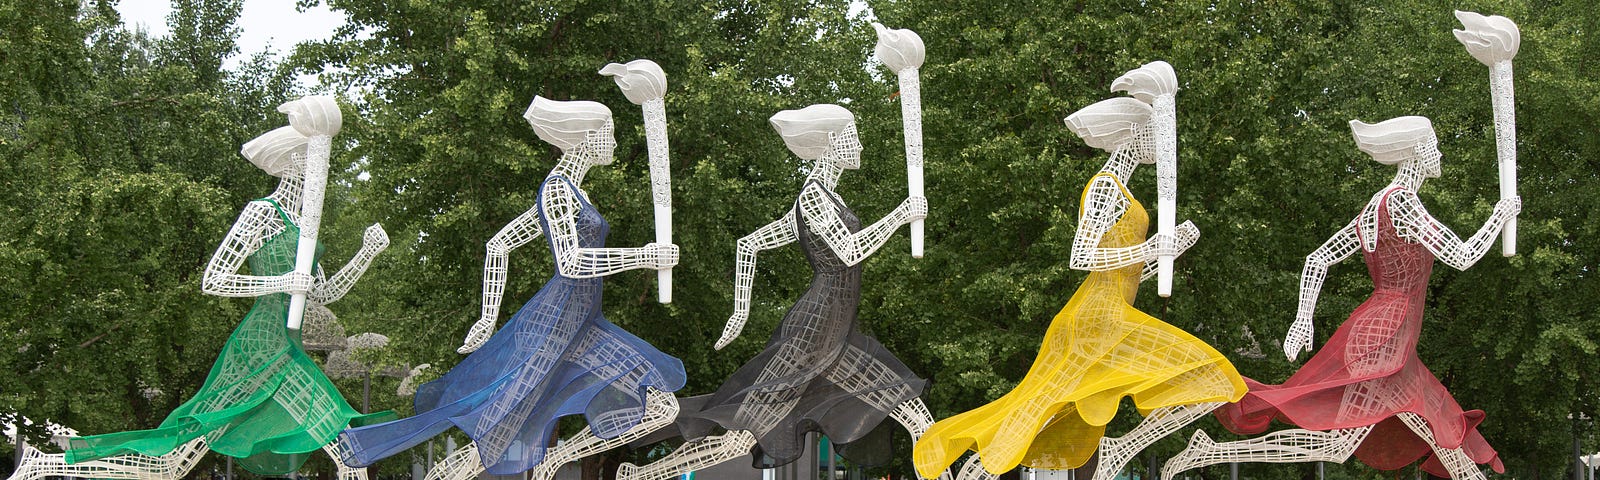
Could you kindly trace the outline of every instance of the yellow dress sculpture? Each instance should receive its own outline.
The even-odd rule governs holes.
[[[1247,389],[1233,365],[1212,347],[1188,333],[1133,308],[1143,265],[1136,264],[1113,270],[1091,272],[1048,329],[1035,362],[1016,388],[992,403],[935,423],[915,445],[915,466],[924,477],[934,478],[968,449],[978,451],[985,469],[995,474],[1011,470],[1019,464],[1037,468],[1064,469],[1081,467],[1093,455],[1123,396],[1132,396],[1142,413],[1165,407],[1204,403],[1237,401]],[[1099,248],[1133,247],[1145,243],[1150,215],[1113,174],[1101,172],[1090,183],[1104,178],[1113,182],[1129,202],[1126,212],[1103,236]]]

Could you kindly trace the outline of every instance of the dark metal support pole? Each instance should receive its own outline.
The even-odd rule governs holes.
[[[1574,462],[1573,480],[1584,480],[1583,477],[1582,468],[1584,468],[1582,460],[1582,452],[1576,428],[1577,421],[1575,418],[1574,423],[1573,446],[1574,458]]]
[[[14,425],[16,429],[15,440],[15,454],[14,471],[20,470],[23,461],[26,445],[21,428],[22,426],[20,413]]]

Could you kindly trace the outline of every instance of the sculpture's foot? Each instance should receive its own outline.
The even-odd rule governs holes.
[[[1110,480],[1116,477],[1131,459],[1130,452],[1123,451],[1123,445],[1127,442],[1120,438],[1102,437],[1099,443],[1100,460],[1093,476],[1093,480]]]
[[[997,476],[987,471],[983,466],[981,462],[981,456],[974,451],[963,464],[957,476],[957,480],[994,480]]]
[[[1179,473],[1204,465],[1200,462],[1203,452],[1217,451],[1217,443],[1202,430],[1196,430],[1192,436],[1186,448],[1167,461],[1161,472],[1161,480],[1171,480]]]
[[[631,463],[623,463],[618,466],[616,476],[617,480],[632,480],[637,479],[639,467]]]

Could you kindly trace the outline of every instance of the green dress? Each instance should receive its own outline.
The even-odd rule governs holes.
[[[347,425],[360,426],[390,419],[392,412],[363,415],[355,411],[302,348],[298,331],[286,327],[290,294],[276,293],[261,296],[228,340],[199,392],[171,413],[156,429],[113,433],[71,439],[65,461],[73,463],[127,454],[163,455],[196,438],[207,435],[209,449],[236,458],[244,469],[263,475],[283,475],[297,470],[312,453],[333,441]],[[262,276],[278,276],[292,271],[300,231],[276,202],[263,198],[277,211],[287,228],[267,240],[248,259],[252,274]]]

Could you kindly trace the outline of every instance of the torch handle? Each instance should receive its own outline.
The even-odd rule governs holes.
[[[299,234],[296,252],[294,272],[310,276],[315,266],[316,243],[319,233],[329,167],[329,160],[331,148],[331,135],[315,135],[308,139],[301,208],[299,223]],[[307,298],[307,293],[298,292],[291,295],[286,327],[292,330],[300,329],[303,321]]]
[[[920,97],[920,82],[917,68],[904,68],[898,74],[904,131],[908,181],[908,189],[911,196],[925,197],[922,124],[922,111]],[[911,222],[910,227],[911,249],[913,258],[922,258],[924,254],[925,237],[924,220],[920,219]]]
[[[1174,240],[1175,234],[1176,199],[1177,192],[1175,98],[1169,94],[1156,97],[1154,104],[1157,114],[1155,129],[1157,133],[1156,152],[1158,205],[1157,231],[1165,238]],[[1170,297],[1172,293],[1174,255],[1159,255],[1157,262],[1158,295],[1162,297]]]
[[[1511,60],[1501,60],[1491,67],[1491,83],[1501,200],[1517,196],[1516,128],[1514,104],[1513,68]],[[1517,221],[1514,217],[1505,223],[1502,232],[1503,255],[1508,257],[1516,255]]]
[[[672,244],[672,220],[671,187],[668,138],[666,128],[666,116],[663,98],[657,98],[646,101],[642,104],[649,160],[652,198],[654,207],[655,233],[656,242],[663,245]],[[672,272],[670,268],[658,271],[658,301],[664,304],[672,302]]]

